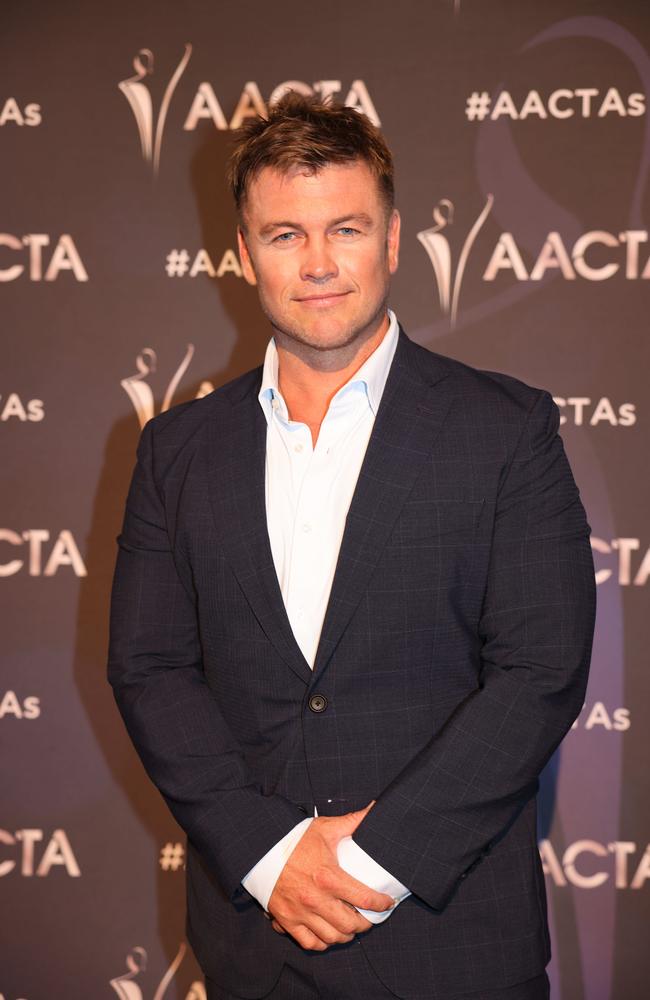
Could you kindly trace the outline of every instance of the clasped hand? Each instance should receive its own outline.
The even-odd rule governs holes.
[[[337,845],[342,838],[352,835],[374,803],[362,810],[335,817],[317,817],[310,825],[289,857],[277,881],[268,903],[273,928],[279,933],[289,933],[304,949],[323,951],[332,944],[350,942],[357,933],[367,931],[373,925],[353,907],[382,912],[394,907],[392,896],[375,891],[346,873],[337,863]]]

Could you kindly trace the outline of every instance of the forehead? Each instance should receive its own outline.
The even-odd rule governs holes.
[[[270,218],[286,219],[300,214],[315,220],[332,216],[363,213],[375,216],[383,213],[383,206],[377,179],[364,161],[354,161],[350,163],[327,165],[315,171],[310,171],[302,167],[294,167],[285,172],[273,167],[265,167],[253,179],[249,185],[245,205],[245,212],[250,223],[264,223]]]

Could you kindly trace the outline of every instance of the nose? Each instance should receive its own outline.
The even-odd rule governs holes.
[[[301,263],[300,276],[302,280],[322,284],[338,276],[338,267],[334,258],[333,249],[326,239],[321,237],[310,237],[306,242],[303,259]]]

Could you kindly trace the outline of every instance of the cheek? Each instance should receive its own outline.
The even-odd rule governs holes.
[[[291,283],[291,277],[290,270],[286,265],[285,261],[273,262],[272,266],[267,263],[259,268],[257,272],[257,277],[260,294],[264,295],[268,298],[275,300],[280,300],[288,297],[288,289]]]
[[[350,267],[367,281],[376,281],[381,280],[388,270],[388,258],[384,242],[373,242],[371,246],[366,244],[363,248],[351,248],[348,255]]]
[[[366,254],[361,258],[351,262],[351,273],[361,286],[369,291],[374,288],[383,288],[389,276],[388,263],[386,256],[381,249],[371,254]]]

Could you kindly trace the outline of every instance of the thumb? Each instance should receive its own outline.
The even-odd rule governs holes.
[[[375,803],[373,799],[365,808],[345,814],[340,817],[349,836],[358,827]]]

